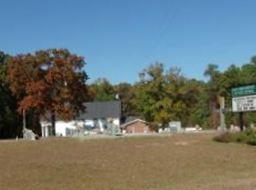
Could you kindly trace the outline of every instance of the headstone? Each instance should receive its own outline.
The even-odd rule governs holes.
[[[114,124],[113,123],[109,123],[108,125],[107,123],[107,128],[104,132],[106,133],[104,134],[111,135],[116,135],[121,133],[120,128]]]
[[[238,126],[234,126],[236,125],[231,124],[229,131],[232,132],[240,132],[240,127]]]
[[[170,128],[166,127],[165,129],[164,127],[164,132],[166,133],[170,133],[170,131],[171,133]]]
[[[158,130],[158,133],[162,133],[163,131],[162,127],[161,129],[160,127]]]
[[[186,127],[185,130],[185,132],[198,132],[199,130],[195,127]]]
[[[196,124],[195,127],[198,131],[201,131],[203,129],[199,126],[201,125]]]
[[[179,121],[171,121],[173,122],[169,122],[170,133],[171,132],[177,133],[182,131],[181,124],[181,122]]]
[[[36,135],[35,132],[34,134],[32,130],[25,128],[23,130],[23,138],[27,140],[36,140]]]
[[[227,130],[228,129],[221,126],[219,126],[218,128],[217,126],[217,131],[222,132],[226,132]]]

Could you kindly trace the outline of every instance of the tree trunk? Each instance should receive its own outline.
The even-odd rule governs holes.
[[[51,131],[51,135],[54,136],[56,135],[55,126],[56,119],[55,112],[52,112],[51,117],[51,128],[52,126]]]
[[[26,127],[26,111],[25,110],[21,111],[23,112],[23,133]]]

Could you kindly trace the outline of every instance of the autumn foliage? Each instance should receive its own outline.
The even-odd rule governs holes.
[[[87,74],[83,70],[85,63],[84,58],[70,53],[67,49],[50,49],[43,51],[39,51],[33,54],[19,55],[11,58],[8,65],[8,79],[10,82],[10,88],[14,95],[18,96],[19,104],[19,112],[32,109],[37,111],[40,115],[45,117],[51,115],[52,123],[54,125],[56,116],[62,119],[72,119],[80,110],[84,110],[85,108],[83,104],[88,98],[87,88],[85,83],[88,78]]]

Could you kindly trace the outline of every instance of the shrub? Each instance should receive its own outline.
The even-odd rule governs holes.
[[[232,142],[247,142],[248,138],[248,135],[246,133],[242,132],[238,133],[231,133],[229,134]]]
[[[247,144],[256,146],[256,133],[255,132],[249,136],[247,142],[246,141]]]
[[[254,130],[250,129],[246,129],[245,131],[237,133],[232,133],[226,132],[214,137],[213,140],[218,142],[222,142],[226,143],[231,142],[245,143],[251,145],[255,145],[256,147],[256,132]]]
[[[247,142],[247,144],[251,145],[256,146],[256,138],[251,138],[253,139],[249,139]]]
[[[221,134],[214,137],[213,139],[214,141],[226,143],[231,142],[231,138],[230,133],[226,132],[225,133],[221,133]]]

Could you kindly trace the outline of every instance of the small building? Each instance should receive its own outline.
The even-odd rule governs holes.
[[[121,129],[123,133],[132,134],[137,134],[144,133],[142,134],[151,133],[154,131],[152,130],[151,130],[149,126],[148,126],[146,121],[140,119],[136,119],[134,120],[133,120],[122,125],[121,128]]]
[[[81,112],[78,117],[73,120],[69,121],[64,121],[60,119],[56,118],[55,128],[57,136],[77,136],[84,135],[90,133],[94,134],[97,133],[103,133],[109,131],[118,133],[120,131],[121,111],[121,101],[106,101],[102,102],[98,101],[99,102],[89,102],[84,104],[86,108],[85,112]],[[50,131],[49,129],[51,125],[50,121],[46,120],[41,121],[42,133],[42,137],[48,137]]]

